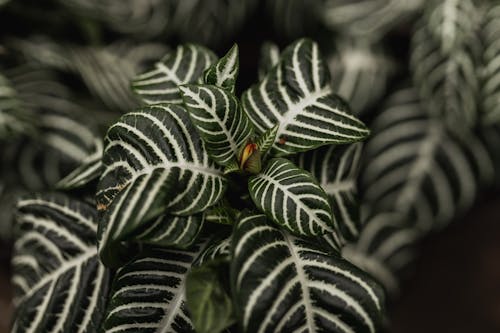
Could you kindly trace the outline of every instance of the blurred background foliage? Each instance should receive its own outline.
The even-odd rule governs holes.
[[[234,42],[240,46],[240,78],[236,91],[240,93],[258,79],[258,65],[264,57],[277,57],[281,48],[297,38],[307,36],[318,41],[329,65],[334,89],[350,103],[352,109],[373,131],[363,148],[357,198],[363,207],[360,218],[364,228],[358,238],[344,248],[343,255],[375,276],[392,295],[398,295],[400,278],[411,272],[420,241],[429,234],[442,229],[477,202],[478,194],[494,189],[499,180],[500,149],[500,2],[482,0],[119,0],[0,0],[0,236],[4,244],[9,244],[12,206],[18,196],[27,191],[51,190],[84,161],[100,156],[104,131],[112,121],[140,104],[130,89],[130,80],[182,43],[204,44],[221,56]]]

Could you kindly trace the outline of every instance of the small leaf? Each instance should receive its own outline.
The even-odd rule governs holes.
[[[225,287],[229,285],[228,281],[224,282],[224,274],[228,272],[227,262],[221,261],[212,261],[205,262],[202,266],[197,267],[193,267],[188,275],[186,283],[186,292],[187,306],[196,331],[198,333],[217,333],[221,332],[226,328],[232,325],[235,321],[231,299]]]
[[[279,128],[279,124],[267,130],[257,139],[256,143],[258,148],[262,155],[264,155],[271,148],[273,144],[276,139],[276,135]]]
[[[334,232],[334,224],[331,207],[327,195],[314,179],[311,174],[297,167],[291,162],[283,158],[274,158],[268,162],[264,170],[259,174],[250,178],[248,184],[251,197],[256,206],[272,220],[282,226],[296,234],[308,236],[315,236],[324,234],[328,232]]]
[[[234,44],[227,54],[214,64],[205,72],[204,76],[204,80],[205,84],[214,85],[227,90],[234,93],[236,80],[238,75],[239,65],[239,53],[237,44]]]
[[[139,95],[146,104],[168,103],[181,104],[182,100],[178,87],[181,85],[193,83],[202,83],[203,72],[216,60],[216,56],[209,50],[201,46],[190,44],[181,45],[173,52],[168,54],[159,62],[155,63],[155,68],[150,71],[138,76],[133,80],[132,87],[135,92]]]
[[[243,111],[235,95],[221,88],[209,85],[186,85],[179,88],[192,121],[204,142],[206,150],[214,161],[223,166],[229,163],[233,158],[237,156],[240,146],[244,144],[253,131],[252,125],[247,116]]]

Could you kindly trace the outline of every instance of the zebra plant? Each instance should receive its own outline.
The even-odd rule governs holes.
[[[17,239],[14,260],[17,314],[13,331],[117,332],[377,332],[381,325],[384,303],[383,291],[372,278],[340,255],[341,245],[360,234],[354,183],[362,140],[370,134],[366,126],[352,114],[347,103],[333,92],[327,65],[314,41],[302,38],[286,48],[262,73],[262,80],[243,93],[241,99],[234,93],[238,71],[238,49],[236,45],[219,61],[211,51],[196,45],[182,45],[155,64],[152,70],[138,76],[131,85],[145,106],[124,115],[109,128],[102,148],[66,178],[60,187],[62,193],[27,197],[18,203]],[[97,190],[94,208],[88,197],[74,198],[75,193],[88,193],[89,188]]]

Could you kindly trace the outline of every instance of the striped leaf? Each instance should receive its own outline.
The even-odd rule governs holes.
[[[264,170],[259,174],[250,178],[248,184],[251,197],[256,206],[273,221],[296,234],[302,235],[313,236],[324,234],[328,232],[334,232],[334,223],[331,207],[327,195],[314,179],[311,174],[299,168],[288,160],[281,158],[275,158],[270,160]]]
[[[230,206],[227,202],[219,201],[217,204],[209,208],[205,213],[205,221],[209,222],[228,225],[234,225],[234,219],[238,212]]]
[[[279,125],[276,139],[271,152],[274,156],[282,156],[313,149],[323,145],[338,143],[348,143],[362,140],[370,133],[364,124],[352,115],[347,104],[332,91],[328,69],[319,52],[317,44],[307,39],[301,39],[291,45],[283,52],[279,62],[266,76],[263,81],[253,86],[242,95],[243,105],[245,110],[260,133],[264,132],[275,125]]]
[[[263,155],[269,151],[274,143],[279,127],[279,125],[275,125],[275,126],[265,131],[255,142],[261,154]]]
[[[446,0],[444,1],[434,1],[427,14],[420,21],[411,41],[411,54],[410,65],[415,85],[427,110],[432,114],[445,119],[450,127],[471,127],[477,122],[477,108],[479,92],[479,81],[476,71],[482,46],[476,32],[477,26],[477,9],[470,0]]]
[[[168,247],[187,248],[195,241],[203,226],[203,224],[206,219],[205,214],[201,213],[188,216],[176,216],[168,214],[168,213],[157,218],[151,222],[143,224],[143,230],[139,230],[134,238],[138,242],[156,245],[164,247]]]
[[[179,88],[181,92],[184,102],[192,121],[204,143],[204,146],[211,158],[220,165],[225,166],[238,155],[240,147],[244,145],[254,129],[246,114],[242,109],[238,100],[235,95],[224,89],[211,85],[186,85]]]
[[[226,233],[222,232],[212,237],[204,251],[201,253],[194,264],[194,266],[201,266],[208,262],[217,260],[218,261],[229,261],[231,253],[230,251],[231,245],[231,235],[228,236]]]
[[[500,4],[495,4],[488,7],[482,28],[481,34],[483,42],[485,48],[482,57],[484,67],[481,74],[482,81],[481,90],[481,96],[480,101],[482,109],[482,122],[486,125],[496,125],[500,120],[500,103],[498,103],[500,96],[500,82],[499,78],[500,72],[500,65],[498,62],[498,54],[500,54],[500,45],[498,42],[500,39]]]
[[[382,112],[373,123],[373,135],[365,147],[363,165],[360,178],[362,201],[367,207],[371,216],[379,212],[392,211],[404,215],[410,224],[422,231],[440,227],[447,223],[459,212],[468,207],[473,202],[477,189],[478,176],[475,167],[464,146],[451,135],[440,120],[429,116],[422,107],[414,89],[404,89],[393,95]],[[488,169],[487,160],[480,163]],[[466,132],[460,134],[465,136]]]
[[[417,245],[421,235],[418,230],[408,226],[405,216],[398,213],[390,212],[382,212],[367,219],[363,224],[364,226],[358,239],[353,243],[348,244],[342,248],[342,255],[348,260],[364,270],[372,276],[384,287],[388,294],[394,297],[399,293],[399,280],[403,274],[409,267],[417,255]]]
[[[6,139],[13,135],[26,132],[29,127],[29,123],[18,115],[22,112],[21,103],[16,95],[15,90],[7,79],[7,78],[0,74],[0,139]]]
[[[156,63],[154,69],[138,76],[132,81],[132,88],[146,104],[168,103],[181,104],[182,100],[178,87],[181,85],[193,83],[202,83],[204,71],[212,65],[216,61],[216,56],[209,50],[200,46],[191,44],[179,45],[175,52],[168,53],[162,60]]]
[[[99,178],[102,172],[102,164],[101,160],[103,152],[103,142],[99,139],[95,139],[95,147],[93,152],[83,159],[80,166],[79,166],[66,176],[57,183],[56,186],[58,189],[65,190],[80,188]]]
[[[105,149],[103,157],[104,171],[98,186],[97,199],[98,208],[105,211],[117,195],[140,176],[149,175],[155,169],[162,169],[168,172],[179,171],[174,197],[167,204],[167,208],[170,214],[186,216],[201,212],[218,201],[225,190],[226,182],[221,170],[211,161],[203,146],[202,142],[190,120],[187,112],[183,107],[172,105],[157,105],[144,108],[138,111],[129,113],[125,115],[109,129],[105,141]]]
[[[130,331],[147,333],[166,332],[195,332],[188,314],[185,295],[187,274],[196,259],[204,250],[208,242],[201,241],[188,250],[171,250],[160,248],[148,249],[136,257],[118,271],[113,282],[110,299],[103,326],[104,332],[126,332]]]
[[[366,274],[338,256],[324,251],[321,247],[292,236],[271,225],[264,215],[247,214],[241,218],[234,232],[232,242],[231,283],[238,317],[242,332],[378,332],[381,322],[381,314],[384,304],[384,298],[381,288]]]
[[[209,68],[204,74],[204,84],[214,85],[225,89],[233,93],[234,93],[236,81],[238,75],[239,67],[239,52],[237,44],[234,44],[227,54]]]
[[[358,173],[362,146],[361,144],[351,144],[353,145],[335,146],[326,146],[319,149],[297,155],[297,165],[301,168],[309,171],[329,197],[336,224],[335,228],[344,240],[352,240],[356,239],[361,228],[361,223],[359,213],[359,207],[356,182]]]
[[[107,295],[109,274],[105,268],[99,263],[95,243],[97,224],[97,212],[93,207],[60,194],[26,196],[17,203],[18,211],[16,229],[16,239],[12,261],[14,271],[13,282],[15,289],[16,316],[12,332],[96,332],[101,321]]]
[[[148,173],[144,173],[138,176],[119,193],[107,209],[100,220],[98,235],[98,246],[100,259],[106,266],[113,267],[122,264],[118,258],[118,252],[117,248],[122,242],[134,237],[139,228],[149,227],[151,222],[166,211],[167,205],[175,194],[176,184],[179,178],[179,169],[175,167],[171,169],[157,168]]]

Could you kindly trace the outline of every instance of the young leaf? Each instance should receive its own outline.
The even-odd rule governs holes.
[[[221,58],[218,62],[214,64],[205,72],[204,77],[204,83],[210,85],[214,85],[227,90],[234,94],[236,80],[238,75],[239,65],[239,53],[237,44],[234,44],[225,56]]]
[[[276,135],[279,128],[279,124],[267,130],[257,139],[256,143],[259,150],[262,155],[266,154],[268,151],[272,146],[276,139]]]
[[[188,250],[171,250],[160,248],[148,248],[129,262],[118,271],[112,285],[111,296],[102,329],[106,332],[133,330],[137,332],[195,332],[186,307],[186,277],[193,264],[200,254],[207,248],[208,240],[201,240]]]
[[[343,239],[342,243],[346,240],[352,241],[357,238],[362,226],[360,221],[359,206],[356,183],[359,167],[362,144],[355,144],[339,146],[325,146],[315,150],[297,155],[297,166],[311,173],[316,180],[329,197],[336,225],[335,230],[337,230]]]
[[[377,333],[381,325],[384,296],[380,287],[366,274],[338,256],[327,252],[315,244],[294,237],[270,224],[264,215],[258,215],[249,213],[242,216],[234,231],[232,240],[231,285],[237,314],[242,332],[353,332],[353,327],[359,332]]]
[[[105,139],[105,149],[103,157],[104,171],[98,186],[97,199],[98,208],[105,211],[117,195],[128,185],[141,175],[151,173],[154,169],[179,170],[179,177],[176,182],[175,196],[169,201],[167,207],[170,214],[186,216],[198,213],[213,205],[221,198],[226,186],[226,181],[220,169],[210,159],[203,146],[200,138],[190,120],[187,111],[182,107],[174,105],[155,105],[125,115],[110,128]]]
[[[221,201],[217,204],[209,208],[205,213],[205,220],[209,222],[229,225],[233,225],[235,216],[237,212],[231,207],[230,207],[228,203]]]
[[[224,169],[224,175],[229,174],[231,173],[240,171],[240,166],[236,159],[232,159],[226,165]]]
[[[288,47],[283,53],[278,64],[268,74],[262,82],[253,86],[243,94],[242,101],[245,110],[260,133],[279,124],[279,127],[271,153],[275,156],[282,156],[310,150],[323,145],[338,143],[348,143],[362,140],[370,133],[364,124],[352,115],[347,104],[340,98],[332,92],[328,70],[319,52],[317,44],[307,39],[301,39]]]
[[[233,315],[233,308],[231,299],[225,287],[223,276],[227,271],[227,263],[224,261],[209,261],[198,267],[193,267],[188,275],[186,283],[186,292],[187,306],[195,328],[197,333],[218,333],[230,326],[236,321]]]
[[[14,270],[13,282],[15,290],[16,318],[11,332],[86,332],[97,331],[107,299],[109,272],[99,263],[95,242],[97,226],[97,213],[94,208],[82,202],[74,200],[62,194],[48,194],[26,197],[19,201],[16,230],[17,238],[14,248],[12,263]]]
[[[246,141],[248,137],[252,134],[253,129],[250,121],[245,113],[242,109],[235,95],[221,88],[209,85],[186,85],[179,88],[192,121],[200,136],[204,141],[206,150],[214,161],[223,166],[228,164],[233,158],[237,156],[239,149]]]
[[[337,231],[333,229],[335,225],[333,220],[332,211],[327,195],[314,179],[311,174],[297,167],[291,162],[283,158],[274,158],[268,162],[262,173],[251,177],[248,184],[251,197],[256,206],[272,220],[296,234],[311,236],[315,236]]]
[[[181,104],[182,100],[178,87],[181,85],[193,83],[202,83],[203,72],[216,60],[216,56],[209,50],[201,46],[190,44],[178,46],[175,52],[167,54],[161,61],[156,63],[154,69],[136,77],[133,81],[132,86],[133,90],[139,95],[146,104],[168,103]]]

